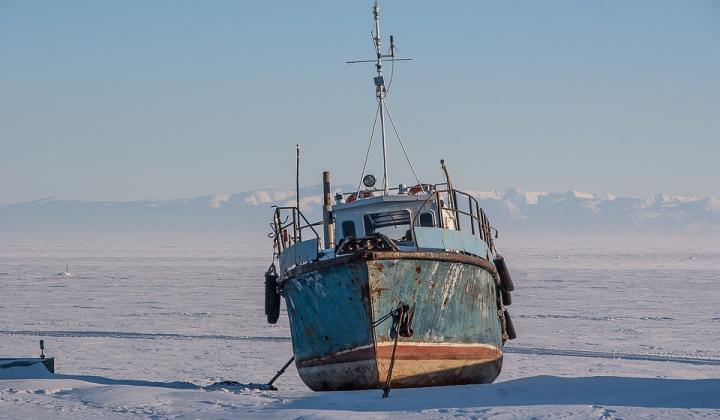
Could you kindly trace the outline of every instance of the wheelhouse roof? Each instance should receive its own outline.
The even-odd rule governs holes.
[[[333,209],[337,211],[355,209],[361,208],[367,206],[376,206],[383,203],[389,203],[416,202],[422,202],[426,200],[431,201],[428,194],[421,194],[417,195],[407,194],[397,194],[395,195],[381,195],[364,198],[359,198],[350,203],[338,203],[333,205]]]

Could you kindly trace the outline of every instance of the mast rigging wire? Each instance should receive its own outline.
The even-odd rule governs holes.
[[[390,121],[393,129],[400,145],[404,155],[416,180],[423,191],[425,191],[424,187],[420,181],[418,176],[410,159],[407,153],[398,131],[395,125],[388,106],[385,100],[385,111],[386,111]]]
[[[422,184],[408,155],[390,112],[385,99],[388,94],[394,78],[394,73],[395,61],[393,49],[395,45],[391,43],[390,48],[389,57],[392,57],[391,61],[390,76],[387,86],[382,86],[384,89],[384,97],[378,97],[378,106],[372,128],[371,136],[366,154],[360,179],[356,192],[356,196],[359,196],[360,191],[367,166],[367,164],[374,139],[378,117],[381,112],[387,112],[390,121],[394,132],[396,136],[413,175],[421,189],[425,192],[425,188]],[[378,60],[389,56],[383,56],[380,50],[379,39],[379,30],[377,25],[378,13],[376,1],[374,21],[376,21],[370,32],[371,37]],[[383,186],[386,182],[386,174],[383,172]],[[377,64],[380,70],[381,64]]]
[[[362,184],[362,181],[365,175],[366,167],[374,138],[377,122],[380,110],[380,104],[378,103],[372,128],[371,135],[363,167],[362,172],[355,196],[359,196],[360,189]]]

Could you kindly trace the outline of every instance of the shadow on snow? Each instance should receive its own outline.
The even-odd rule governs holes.
[[[720,379],[674,379],[603,376],[581,377],[535,376],[491,384],[392,390],[390,398],[384,400],[380,398],[381,390],[327,392],[315,393],[287,402],[277,402],[267,408],[276,409],[343,410],[348,411],[413,411],[430,409],[511,406],[557,405],[592,405],[661,408],[697,408],[720,409]],[[100,376],[84,375],[52,374],[38,363],[29,368],[0,369],[0,380],[11,379],[75,380],[102,385],[116,385],[195,390],[224,390],[242,392],[259,384],[230,384],[220,383],[204,387],[188,382],[160,382],[126,379],[114,379]]]
[[[695,380],[601,376],[572,378],[551,376],[535,376],[492,384],[412,389],[397,389],[392,391],[389,399],[380,400],[380,391],[358,391],[317,393],[282,406],[286,408],[321,410],[325,409],[357,411],[398,411],[434,409],[451,407],[458,408],[506,406],[561,405],[591,405],[663,408],[720,408],[720,379],[705,379]]]
[[[181,381],[163,382],[142,380],[126,379],[115,379],[101,376],[87,375],[59,374],[49,372],[41,363],[34,359],[35,363],[19,365],[11,364],[0,365],[0,380],[15,380],[30,379],[53,380],[75,380],[93,384],[113,386],[117,385],[147,387],[212,391],[219,390],[224,390],[234,392],[239,392],[252,389],[255,390],[268,390],[268,385],[257,383],[241,383],[233,381],[224,381],[209,385],[203,386],[189,382]],[[9,361],[14,359],[0,359]]]

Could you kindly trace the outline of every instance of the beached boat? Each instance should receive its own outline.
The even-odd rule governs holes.
[[[378,104],[376,119],[382,139],[384,170],[382,186],[377,187],[375,176],[362,174],[362,186],[351,192],[332,192],[329,172],[323,172],[323,221],[311,224],[297,206],[275,208],[272,225],[275,255],[279,266],[273,264],[266,274],[266,313],[269,322],[276,323],[279,317],[280,299],[284,297],[290,324],[295,362],[302,380],[313,390],[345,390],[378,388],[415,387],[485,383],[492,382],[501,371],[504,342],[516,335],[505,306],[509,305],[513,285],[503,259],[497,253],[493,240],[493,227],[473,196],[454,188],[446,164],[440,161],[445,180],[436,184],[418,182],[413,186],[389,187],[385,142],[386,118],[394,125],[387,108],[383,62],[404,60],[395,57],[395,44],[390,36],[390,53],[382,54],[380,42],[380,8],[376,2],[373,11],[375,22],[374,41],[376,58],[365,61],[374,63],[377,73],[374,79]]]

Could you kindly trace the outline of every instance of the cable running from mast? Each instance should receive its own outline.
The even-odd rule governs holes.
[[[404,155],[415,178],[418,184],[424,192],[424,188],[421,182],[407,153],[398,131],[395,125],[388,106],[387,102],[385,100],[385,110],[389,118],[392,127],[400,145]]]
[[[366,167],[371,149],[374,138],[377,122],[380,110],[379,103],[376,111],[374,120],[372,128],[371,135],[363,167],[362,172],[355,196],[359,196],[363,178],[365,174]]]

